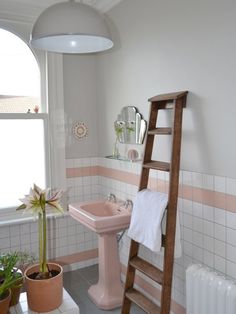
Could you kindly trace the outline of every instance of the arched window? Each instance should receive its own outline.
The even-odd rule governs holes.
[[[24,41],[14,34],[1,28],[0,31],[0,43],[1,41],[0,57],[0,113],[27,113],[28,111],[33,112],[40,104],[40,73],[37,61],[33,53]]]
[[[20,204],[19,197],[29,192],[29,188],[35,183],[43,188],[46,186],[47,150],[47,113],[43,112],[40,103],[40,73],[37,61],[33,53],[27,44],[20,38],[14,34],[4,29],[0,29],[0,115],[0,142],[1,146],[0,163],[0,209],[13,208]]]

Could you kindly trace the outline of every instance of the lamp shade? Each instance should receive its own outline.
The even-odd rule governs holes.
[[[113,44],[104,16],[95,9],[88,5],[70,0],[71,1],[58,3],[51,6],[41,13],[33,27],[31,35],[30,44],[34,47],[43,50],[62,53],[89,53],[103,51],[112,48]]]

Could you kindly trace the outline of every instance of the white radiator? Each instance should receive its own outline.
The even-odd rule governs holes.
[[[232,281],[226,280],[224,277],[209,269],[200,265],[195,264],[187,268],[186,275],[186,302],[187,314],[236,314],[236,284]]]

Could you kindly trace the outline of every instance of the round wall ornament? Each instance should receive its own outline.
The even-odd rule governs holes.
[[[73,125],[72,129],[73,135],[76,139],[81,139],[87,136],[87,131],[88,131],[87,127],[84,122],[75,122]]]

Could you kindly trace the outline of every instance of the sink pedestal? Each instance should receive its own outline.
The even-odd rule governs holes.
[[[120,277],[120,265],[116,233],[129,227],[131,216],[130,210],[123,206],[124,202],[110,202],[106,200],[99,200],[93,201],[73,204],[69,204],[69,212],[72,217],[98,234],[99,244],[98,251],[99,249],[99,278],[98,283],[90,287],[88,291],[88,294],[92,301],[101,309],[108,310],[121,306],[123,298],[123,289]]]
[[[110,232],[112,233],[98,234],[99,241],[98,245],[99,253],[99,279],[97,284],[91,286],[88,291],[89,296],[91,299],[99,308],[107,310],[113,309],[121,306],[123,297],[123,288],[121,284],[120,273],[120,265],[118,253],[118,247],[117,243],[116,232]]]

